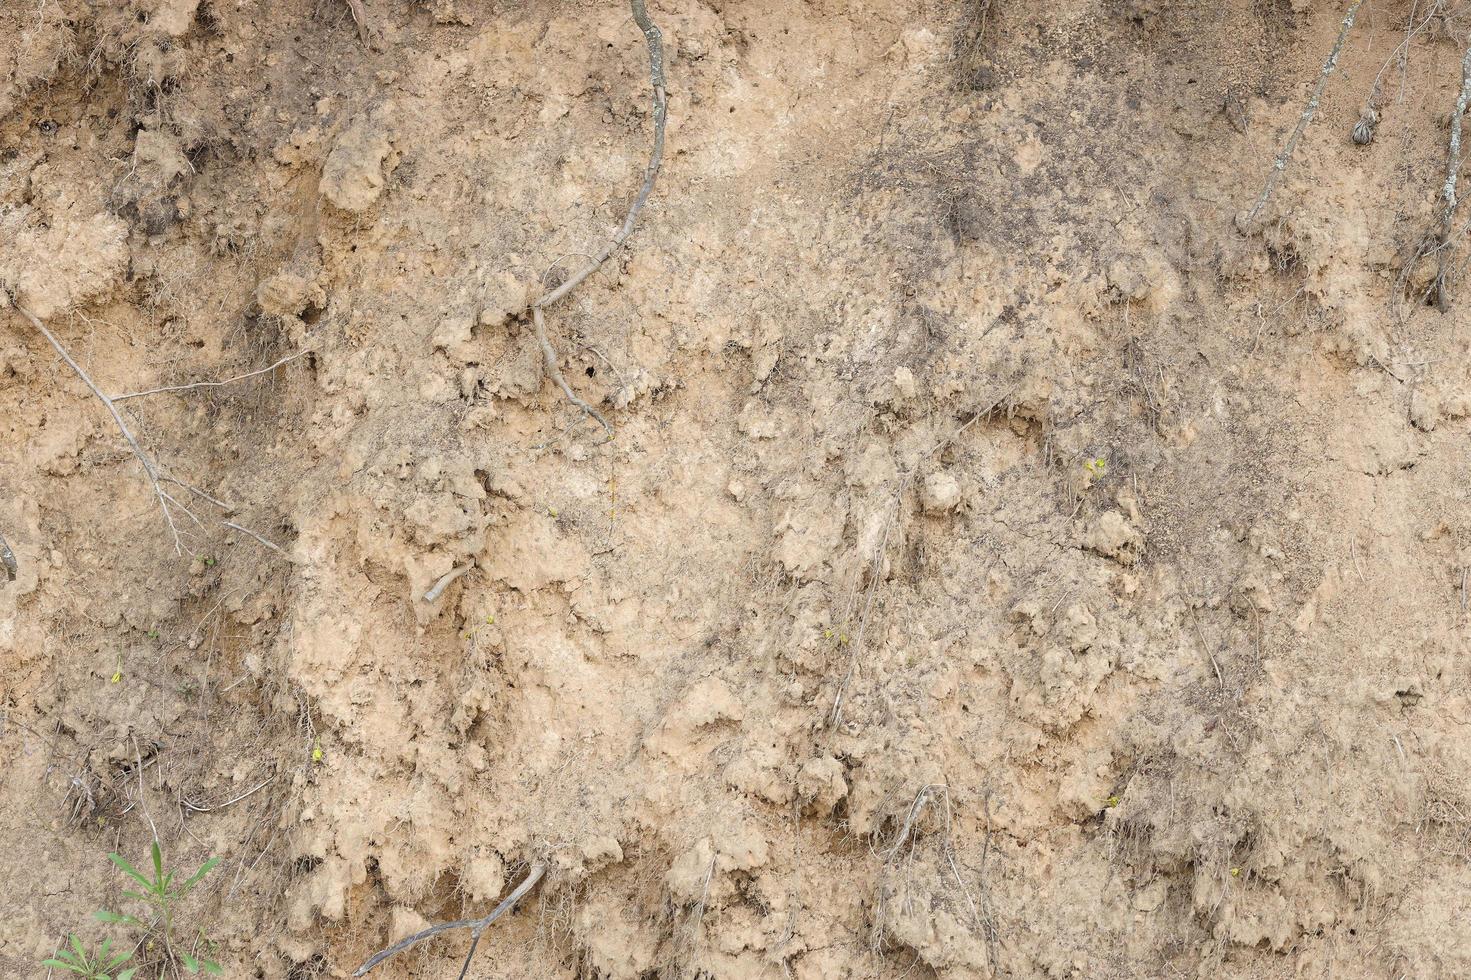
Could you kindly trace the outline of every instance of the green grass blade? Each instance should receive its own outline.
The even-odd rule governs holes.
[[[201,965],[206,973],[217,976],[222,974],[222,968],[217,962],[210,960],[204,960]]]
[[[94,918],[98,921],[111,924],[125,924],[137,926],[143,926],[143,922],[132,916],[103,909],[94,913]]]
[[[109,853],[109,859],[127,874],[142,885],[146,889],[151,889],[153,883],[140,872],[125,858],[117,853]]]
[[[214,867],[220,863],[221,857],[212,857],[203,864],[180,888],[181,893],[186,893],[210,872]]]
[[[151,848],[151,853],[153,865],[155,873],[155,883],[161,883],[163,880],[163,859],[159,842],[155,839]]]
[[[116,980],[130,980],[139,968],[140,967],[132,967],[116,975]]]
[[[186,968],[190,973],[197,973],[199,969],[199,963],[194,957],[187,953],[180,953],[180,956],[183,961]]]
[[[62,969],[70,972],[79,973],[83,972],[74,965],[68,962],[56,959],[48,959],[43,961],[41,965],[49,968],[58,969]]]

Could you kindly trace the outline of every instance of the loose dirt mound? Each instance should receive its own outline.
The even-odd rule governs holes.
[[[141,858],[155,831],[177,867],[224,858],[184,908],[232,977],[345,977],[373,951],[434,921],[482,915],[537,863],[546,878],[483,938],[472,975],[518,977],[1471,976],[1471,742],[1468,326],[1457,244],[1414,258],[1435,219],[1470,10],[1389,2],[1364,6],[1316,118],[1251,235],[1235,230],[1307,100],[1344,11],[1322,2],[657,3],[671,93],[666,166],[634,238],[547,319],[568,381],[615,425],[611,443],[547,381],[524,308],[609,239],[642,179],[652,130],[644,45],[622,2],[363,1],[369,47],[336,0],[27,0],[0,9],[0,278],[109,394],[250,377],[117,402],[141,443],[177,485],[180,559],[152,489],[104,407],[20,314],[0,309],[0,531],[17,556],[14,582],[0,568],[0,843],[13,858],[0,895],[0,972],[33,977],[70,931],[101,938],[93,910],[125,900],[109,851]],[[381,967],[384,978],[454,976],[469,938],[442,936]],[[1348,137],[1376,86],[1380,121],[1368,146]],[[1448,310],[1418,299],[1448,270]],[[140,978],[159,974],[162,949],[143,943]],[[432,602],[422,597],[446,573],[470,566]]]

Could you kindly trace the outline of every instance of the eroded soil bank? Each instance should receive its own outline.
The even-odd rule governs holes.
[[[610,443],[546,379],[524,306],[608,240],[644,174],[652,128],[644,44],[622,2],[363,1],[369,45],[337,0],[17,0],[0,8],[0,279],[110,395],[252,376],[115,403],[176,499],[181,559],[147,477],[101,403],[21,314],[0,309],[0,530],[17,554],[17,578],[0,586],[0,973],[31,977],[69,933],[140,939],[89,915],[125,900],[110,850],[143,859],[155,829],[173,866],[223,859],[183,907],[184,943],[242,978],[346,977],[373,951],[434,921],[483,914],[538,862],[546,878],[483,939],[472,975],[503,977],[1461,977],[1471,975],[1471,698],[1467,694],[1469,330],[1461,243],[1413,257],[1435,222],[1471,10],[1368,0],[1279,188],[1248,235],[1236,229],[1308,99],[1344,8],[1311,1],[658,2],[671,103],[665,169],[633,239],[547,319],[568,382],[615,426]],[[389,962],[386,978],[454,976],[469,941],[458,932]],[[139,978],[168,974],[159,943],[143,943]],[[1379,122],[1367,146],[1348,136],[1372,96]],[[445,573],[471,564],[434,602],[422,596]],[[1418,297],[1445,271],[1445,310]]]

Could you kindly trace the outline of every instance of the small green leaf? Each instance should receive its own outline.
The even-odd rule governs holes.
[[[70,963],[56,959],[48,959],[43,961],[41,965],[49,968],[65,970],[78,973],[82,972],[77,967]]]
[[[155,839],[152,844],[151,851],[152,860],[155,873],[155,883],[162,882],[164,878],[163,871],[163,859],[159,842]]]
[[[206,861],[180,888],[181,893],[188,891],[209,873],[216,866],[220,863],[221,859],[218,855]]]
[[[144,925],[140,920],[133,916],[109,911],[110,910],[100,910],[93,916],[99,921],[107,923],[113,923],[129,925],[140,927]]]
[[[194,957],[187,953],[181,953],[180,955],[187,970],[191,973],[197,973],[199,969],[199,963]]]
[[[217,976],[222,974],[222,968],[217,962],[210,960],[203,960],[202,965],[205,972]]]
[[[118,974],[116,980],[130,980],[139,968],[140,967],[131,967]]]
[[[152,888],[152,882],[141,873],[134,866],[118,853],[109,853],[109,859],[127,874],[146,888]]]

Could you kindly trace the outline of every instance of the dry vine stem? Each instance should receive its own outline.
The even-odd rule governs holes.
[[[664,70],[664,56],[661,33],[648,17],[644,0],[630,0],[632,15],[647,42],[654,109],[654,143],[643,183],[621,227],[604,247],[583,266],[562,283],[531,304],[533,328],[548,373],[570,402],[601,424],[611,440],[614,431],[605,418],[587,402],[575,394],[563,375],[559,365],[559,357],[546,333],[543,310],[562,299],[600,267],[632,234],[638,214],[650,196],[662,161],[667,110],[667,97]]]
[[[464,980],[482,933],[499,918],[514,907],[519,901],[545,874],[545,864],[535,864],[520,885],[485,918],[458,920],[439,924],[408,937],[375,954],[354,972],[353,977],[362,977],[388,958],[405,951],[420,942],[442,932],[465,928],[472,929],[472,941],[458,979]]]
[[[1284,170],[1305,130],[1317,112],[1327,80],[1335,70],[1343,45],[1364,0],[1354,0],[1344,18],[1336,41],[1320,72],[1315,88],[1290,138],[1276,158],[1260,195],[1252,209],[1238,224],[1238,229],[1244,232],[1251,226],[1269,199],[1277,180]]]

